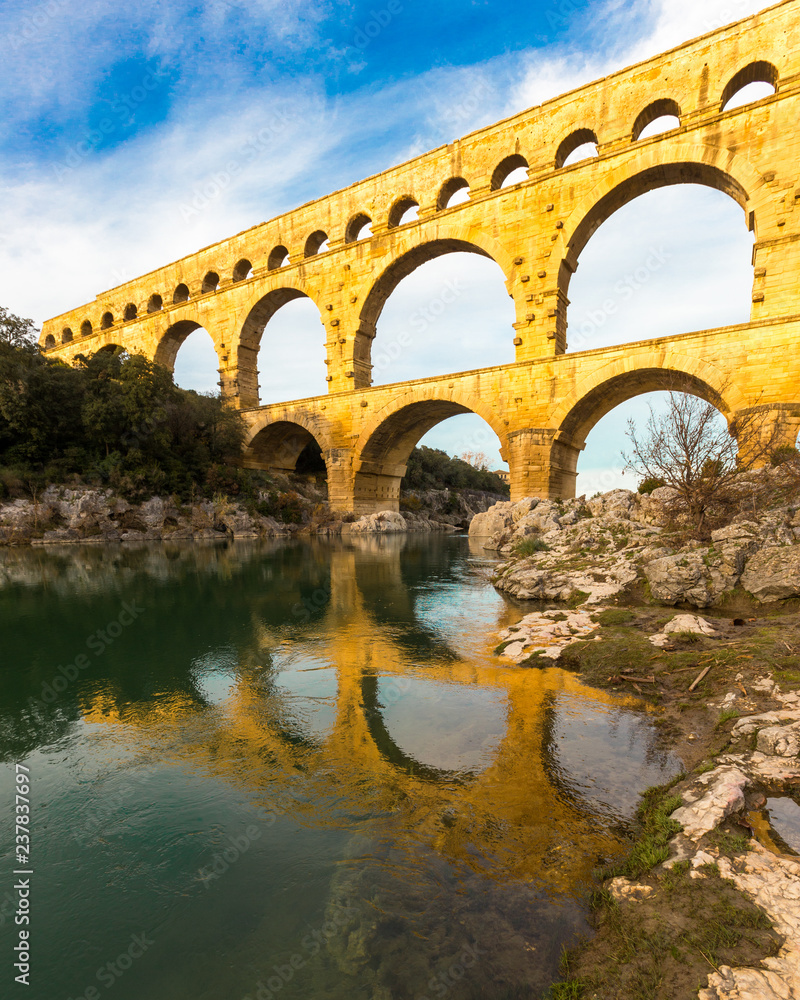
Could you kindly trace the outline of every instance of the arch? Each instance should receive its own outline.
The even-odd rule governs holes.
[[[284,245],[277,245],[270,253],[268,257],[268,271],[276,270],[288,264],[289,262],[289,251]]]
[[[459,176],[450,178],[442,185],[437,198],[437,210],[442,210],[451,207],[453,198],[462,191],[466,190],[468,196],[470,186],[468,182],[465,178]]]
[[[55,348],[56,344],[55,338],[53,334],[48,334],[45,339],[44,345],[46,351]]]
[[[73,332],[70,327],[65,327],[62,331],[61,339],[62,345],[73,341]]]
[[[765,61],[755,61],[740,69],[729,81],[722,93],[720,107],[723,112],[734,96],[745,87],[753,83],[763,82],[772,86],[775,92],[777,92],[779,81],[779,74],[777,69],[772,63]]]
[[[726,418],[731,418],[734,413],[747,407],[747,399],[722,371],[699,358],[667,350],[661,355],[660,364],[655,364],[652,350],[640,348],[619,357],[594,371],[575,386],[554,411],[552,423],[558,434],[565,435],[581,447],[592,427],[604,416],[622,402],[644,393],[671,389],[699,396],[719,409]]]
[[[250,308],[242,327],[239,339],[240,347],[253,349],[257,352],[266,326],[270,320],[281,307],[298,298],[310,298],[307,292],[297,287],[283,285],[265,293],[261,293],[257,300]],[[320,323],[324,322],[320,312]]]
[[[704,162],[690,154],[684,158],[678,150],[675,161],[662,162],[658,156],[647,157],[637,164],[631,164],[629,171],[616,171],[605,178],[605,191],[600,183],[591,195],[574,209],[564,229],[565,249],[561,272],[566,272],[564,288],[568,287],[568,279],[577,267],[578,257],[590,238],[605,221],[618,210],[643,193],[676,184],[696,183],[717,189],[730,196],[747,212],[749,205],[749,194],[732,169],[730,156],[726,155],[726,170],[708,162]]]
[[[81,337],[87,337],[91,335],[93,331],[92,323],[87,319],[82,322],[80,329],[80,333]]]
[[[219,286],[220,280],[219,275],[213,271],[208,271],[202,281],[201,292],[204,293],[216,292]]]
[[[378,411],[362,432],[354,449],[354,500],[356,513],[374,512],[383,509],[399,510],[400,485],[411,451],[425,434],[442,421],[460,414],[473,413],[481,417],[491,428],[505,448],[507,429],[499,414],[485,401],[470,393],[457,390],[443,390],[441,386],[410,389]]]
[[[174,323],[163,333],[154,353],[154,361],[173,371],[178,352],[185,341],[193,331],[203,328],[201,323],[191,319],[184,319]],[[216,351],[218,345],[214,345]]]
[[[173,303],[176,304],[185,302],[189,300],[190,296],[189,287],[184,283],[179,283],[176,287],[173,296]]]
[[[371,232],[365,232],[372,223],[371,218],[364,213],[358,213],[348,222],[345,232],[345,243],[352,243],[371,235]]]
[[[291,472],[295,470],[298,459],[308,445],[315,441],[320,448],[327,467],[330,443],[325,429],[315,415],[293,410],[284,414],[278,419],[265,418],[254,425],[250,436],[245,445],[242,461],[246,467]]]
[[[128,303],[124,308],[123,317],[125,321],[129,321],[133,320],[137,318],[138,310],[136,305],[132,303]]]
[[[680,127],[681,109],[677,102],[668,98],[663,98],[650,103],[642,110],[635,120],[632,133],[632,141],[637,142],[646,128],[662,118],[678,118],[678,123],[676,127]],[[669,129],[661,129],[666,132]]]
[[[155,293],[150,296],[147,305],[147,312],[150,313],[161,311],[163,307],[163,300],[160,294]]]
[[[504,185],[508,177],[516,171],[521,169],[528,170],[529,164],[526,158],[519,153],[515,153],[503,159],[496,167],[492,175],[490,187],[492,191],[500,190]]]
[[[108,311],[103,314],[99,327],[103,330],[110,329],[113,325],[113,317],[112,312]],[[63,337],[62,340],[63,343]]]
[[[122,346],[113,342],[109,342],[98,348],[92,354],[108,353],[106,354],[127,353],[126,349]]]
[[[419,204],[412,196],[404,196],[396,201],[389,212],[388,223],[390,229],[417,220],[415,219],[407,219],[403,221],[405,215],[415,209],[419,209]]]
[[[567,161],[578,149],[589,144],[594,144],[596,148],[598,144],[598,139],[596,133],[592,130],[587,128],[583,128],[574,131],[563,140],[557,150],[555,160],[555,165],[558,170],[567,165]]]
[[[233,282],[236,283],[247,279],[247,278],[252,276],[252,263],[247,259],[244,258],[238,261],[233,270],[232,277]]]
[[[666,351],[656,364],[651,350],[641,349],[607,364],[582,380],[554,411],[552,421],[554,434],[550,449],[549,470],[549,490],[551,496],[573,496],[579,456],[593,427],[607,414],[621,404],[634,397],[657,391],[672,391],[691,394],[714,405],[731,425],[735,413],[747,405],[741,393],[719,369],[697,358]]]
[[[357,336],[363,336],[371,340],[374,336],[377,323],[386,301],[402,280],[423,264],[449,253],[468,252],[492,259],[499,265],[508,282],[513,266],[512,261],[504,249],[492,239],[473,228],[449,227],[438,227],[435,236],[423,242],[400,250],[397,256],[375,280],[367,293],[359,316],[360,322]],[[368,360],[369,350],[368,346],[365,352]]]
[[[329,238],[327,234],[321,230],[317,230],[308,237],[305,244],[304,255],[306,258],[311,257],[326,251]]]

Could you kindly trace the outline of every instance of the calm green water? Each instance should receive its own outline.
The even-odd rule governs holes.
[[[485,557],[464,538],[413,537],[352,542],[0,551],[0,753],[0,847],[0,994],[47,1000],[205,1000],[474,998],[536,997],[556,975],[560,948],[587,930],[584,901],[593,866],[617,853],[638,792],[678,768],[658,743],[646,715],[558,669],[535,671],[499,666],[491,652],[497,631],[521,615],[484,580]],[[31,986],[15,984],[14,766],[29,767],[31,783]]]

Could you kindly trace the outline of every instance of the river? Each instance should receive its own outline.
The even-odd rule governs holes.
[[[396,1000],[537,997],[557,975],[560,952],[588,931],[586,902],[593,867],[618,855],[640,791],[680,770],[645,713],[632,703],[584,685],[570,672],[502,666],[492,653],[497,633],[524,613],[487,583],[488,558],[465,538],[425,535],[331,541],[15,549],[0,551],[0,625],[2,629],[0,827],[3,863],[0,887],[0,993],[40,1000],[362,1000]],[[15,985],[16,907],[13,807],[17,763],[30,775],[30,987]]]

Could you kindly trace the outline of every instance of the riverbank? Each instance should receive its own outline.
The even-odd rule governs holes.
[[[220,494],[183,501],[174,496],[153,496],[141,502],[132,502],[106,488],[50,486],[31,496],[0,502],[0,545],[38,545],[80,543],[113,544],[123,542],[274,538],[301,535],[337,536],[354,528],[356,533],[390,530],[415,531],[454,531],[467,529],[475,514],[486,511],[501,498],[494,494],[471,490],[406,491],[401,498],[402,516],[357,519],[354,515],[330,509],[325,481],[311,476],[272,474],[270,488],[247,500]]]
[[[498,635],[497,659],[530,668],[555,664],[577,671],[593,686],[639,697],[684,764],[685,773],[669,787],[647,791],[629,831],[630,853],[624,862],[599,872],[592,900],[595,937],[563,958],[564,980],[551,989],[553,1000],[633,1000],[696,996],[703,1000],[770,1000],[800,995],[800,805],[800,529],[799,504],[785,494],[780,471],[761,474],[775,483],[773,508],[741,512],[702,542],[665,523],[663,490],[645,498],[622,490],[586,501],[530,501],[499,505],[473,521],[471,539],[506,557],[492,575],[495,587],[538,608]]]

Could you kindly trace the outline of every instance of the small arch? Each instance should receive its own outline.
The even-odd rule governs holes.
[[[128,303],[125,307],[123,315],[125,321],[136,320],[138,311],[136,305],[132,303]]]
[[[56,347],[56,343],[55,338],[53,334],[48,334],[45,339],[45,350],[50,350]]]
[[[721,110],[742,106],[746,104],[777,92],[779,80],[779,74],[777,68],[771,63],[764,61],[756,61],[744,67],[733,76],[724,89],[721,100]],[[772,90],[765,93],[757,92],[744,94],[745,89],[754,84],[764,84]]]
[[[103,330],[111,328],[113,325],[113,317],[112,313],[107,311],[102,315],[100,326]]]
[[[151,313],[162,310],[163,305],[163,298],[155,292],[148,301],[147,308],[147,313]]]
[[[270,253],[268,257],[268,271],[277,270],[289,264],[289,251],[284,245],[277,245]]]
[[[73,341],[73,332],[70,327],[65,327],[62,332],[61,339],[62,345]]]
[[[201,288],[202,293],[207,293],[214,292],[218,289],[220,280],[219,275],[213,271],[209,271],[204,277]]]
[[[310,445],[319,447],[324,462],[325,458],[324,442],[302,424],[289,420],[280,420],[269,424],[256,432],[244,452],[243,463],[246,467],[266,469],[284,472],[294,472],[299,458]]]
[[[234,284],[252,277],[252,263],[247,259],[242,259],[234,266],[232,277]]]
[[[633,142],[680,127],[681,108],[673,99],[664,98],[653,102],[643,109],[637,117],[633,127],[632,138]]]
[[[437,200],[437,210],[441,210],[455,206],[469,200],[469,184],[467,180],[462,177],[454,177],[446,181],[440,190]]]
[[[86,337],[91,335],[93,331],[92,323],[87,319],[82,322],[80,330],[81,337]]]
[[[491,190],[495,191],[527,180],[529,165],[526,158],[520,154],[516,153],[506,157],[498,164],[493,173],[491,181]]]
[[[357,213],[350,221],[347,225],[345,233],[345,242],[349,244],[368,237],[372,235],[371,226],[372,221],[369,216],[364,213]]]
[[[308,258],[327,251],[329,247],[329,239],[327,234],[323,230],[318,230],[313,233],[307,238],[304,250],[304,256]]]
[[[585,128],[574,131],[563,140],[556,153],[555,164],[557,169],[567,166],[598,155],[598,138],[594,131]]]
[[[394,228],[418,220],[419,203],[410,196],[406,196],[395,202],[390,211],[388,219],[389,228]]]
[[[185,283],[181,283],[176,286],[173,296],[173,303],[176,304],[188,301],[190,297],[189,288]]]

